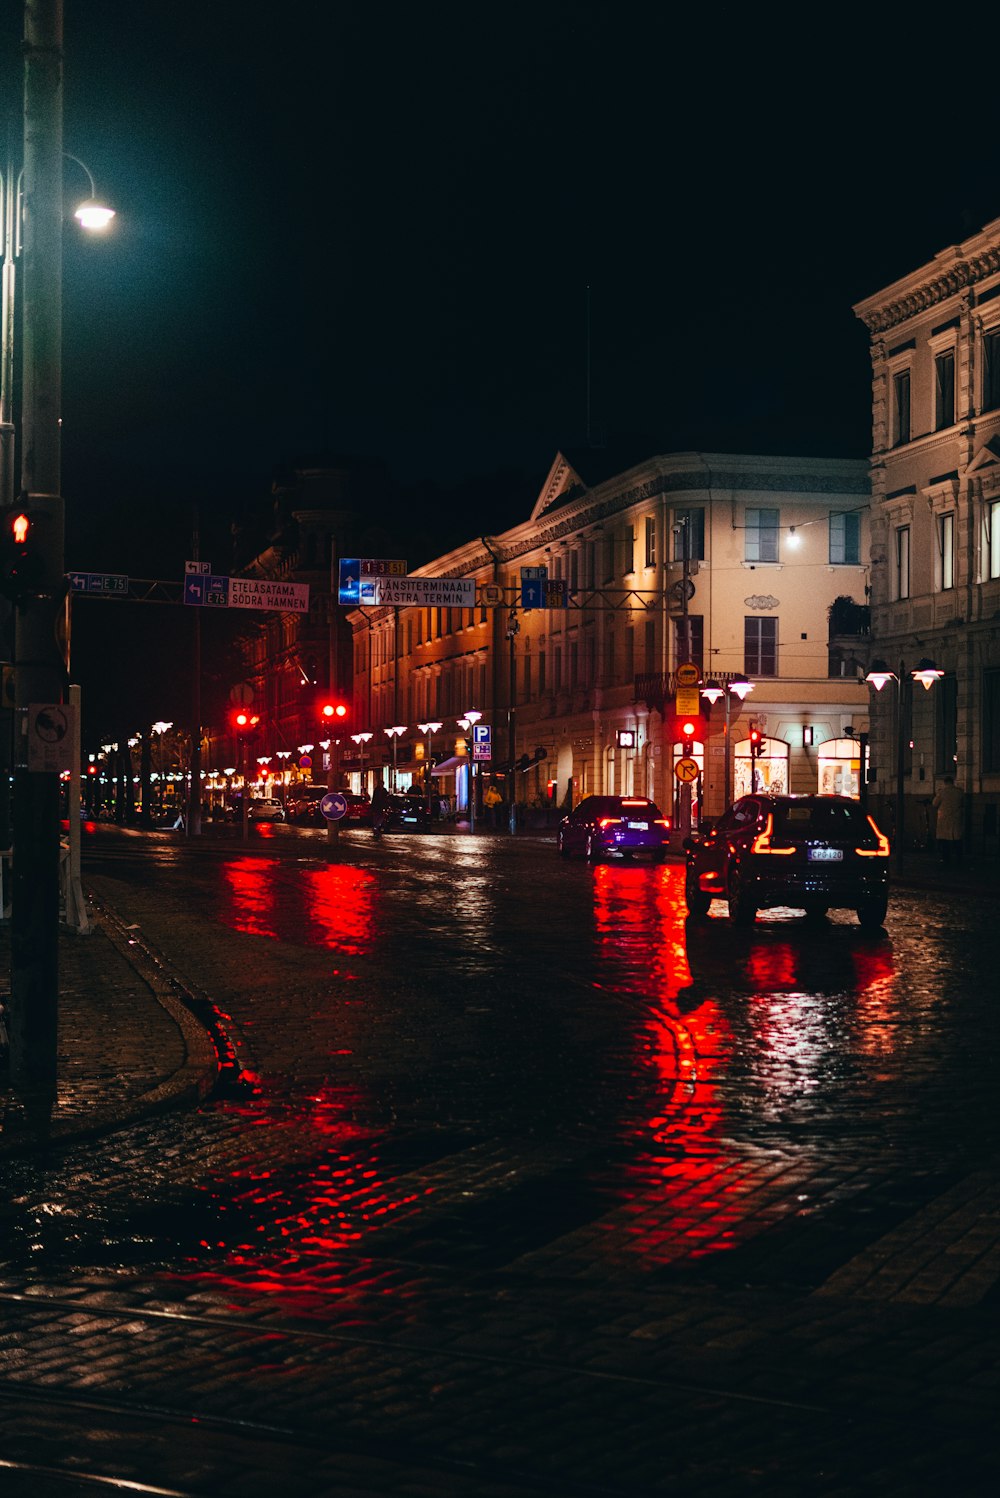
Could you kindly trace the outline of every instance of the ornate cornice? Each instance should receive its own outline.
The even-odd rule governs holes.
[[[858,315],[872,335],[881,333],[946,300],[963,289],[975,285],[1000,269],[1000,244],[990,248],[975,256],[955,262],[945,271],[937,274],[893,300]]]

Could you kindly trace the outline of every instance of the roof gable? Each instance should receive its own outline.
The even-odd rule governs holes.
[[[557,452],[555,459],[543,484],[529,519],[534,522],[576,497],[584,490],[585,486],[573,466],[562,452]]]

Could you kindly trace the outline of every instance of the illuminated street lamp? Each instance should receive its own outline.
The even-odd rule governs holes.
[[[731,733],[731,698],[736,695],[742,703],[754,689],[754,684],[742,676],[737,675],[724,686],[718,680],[712,679],[701,688],[701,695],[713,705],[721,698],[725,702],[724,808],[728,808],[731,798],[731,768],[732,756]]]
[[[890,681],[895,682],[896,739],[895,827],[894,831],[897,875],[903,871],[905,802],[904,795],[906,706],[912,707],[912,681],[919,681],[927,691],[945,674],[933,661],[925,657],[909,672],[904,662],[900,661],[898,672],[894,672],[882,658],[873,660],[864,679],[879,694]],[[864,764],[860,769],[864,776]]]
[[[406,725],[395,725],[384,729],[385,734],[390,738],[392,747],[392,789],[395,793],[397,789],[397,741],[399,737],[405,730]]]
[[[426,753],[426,771],[425,776],[428,813],[431,809],[433,782],[432,778],[433,762],[432,745],[434,733],[440,730],[443,725],[440,721],[429,721],[416,724],[419,731],[427,736]]]
[[[470,833],[475,833],[475,766],[473,744],[470,731],[483,715],[481,711],[473,709],[466,711],[463,717],[457,720],[466,735],[467,750],[468,804]]]

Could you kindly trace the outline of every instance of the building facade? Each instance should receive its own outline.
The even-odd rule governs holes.
[[[893,804],[899,792],[909,836],[920,839],[927,830],[927,803],[947,773],[966,791],[967,835],[973,847],[996,848],[1000,779],[1000,219],[854,307],[870,334],[873,375],[872,537],[872,632],[878,654],[901,683],[873,699],[872,800]],[[913,687],[908,673],[926,658],[944,673],[926,693]]]
[[[692,820],[722,811],[726,797],[752,787],[857,792],[869,697],[857,674],[868,653],[869,480],[865,461],[776,458],[690,453],[655,456],[611,477],[597,470],[598,453],[558,454],[527,520],[504,533],[472,540],[416,571],[416,576],[476,580],[475,607],[375,607],[352,610],[354,703],[356,727],[372,734],[361,750],[345,744],[340,766],[355,783],[395,772],[398,785],[425,779],[433,760],[435,778],[462,808],[468,800],[468,736],[458,722],[472,708],[490,729],[490,759],[478,763],[479,783],[494,777],[524,818],[597,792],[648,794],[666,813]],[[715,708],[699,695],[692,752],[686,757],[674,701],[679,665],[694,666],[700,683],[716,682],[723,692]],[[546,606],[525,608],[523,571],[534,585],[544,568]],[[685,793],[676,765],[684,757],[695,759],[700,774]],[[725,689],[743,676],[753,688],[744,701]],[[750,727],[762,732],[762,756],[750,758]]]

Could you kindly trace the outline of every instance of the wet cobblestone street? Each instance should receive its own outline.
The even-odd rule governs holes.
[[[154,970],[217,1011],[243,1071],[240,1083],[80,1144],[0,1160],[1,1447],[12,1494],[69,1492],[67,1473],[120,1476],[175,1493],[347,1493],[666,1493],[696,1482],[700,1494],[994,1491],[1000,1297],[1000,1137],[991,1064],[999,1043],[996,898],[897,889],[884,935],[870,936],[844,911],[818,929],[786,911],[738,932],[716,905],[707,923],[686,923],[680,865],[604,867],[561,861],[543,840],[342,837],[332,858],[321,838],[281,833],[245,847],[109,836],[86,850],[85,887],[104,917],[95,938],[131,955],[87,1001],[95,1025],[140,1004],[152,1015],[143,1065],[185,1047],[177,1023],[134,987]]]

